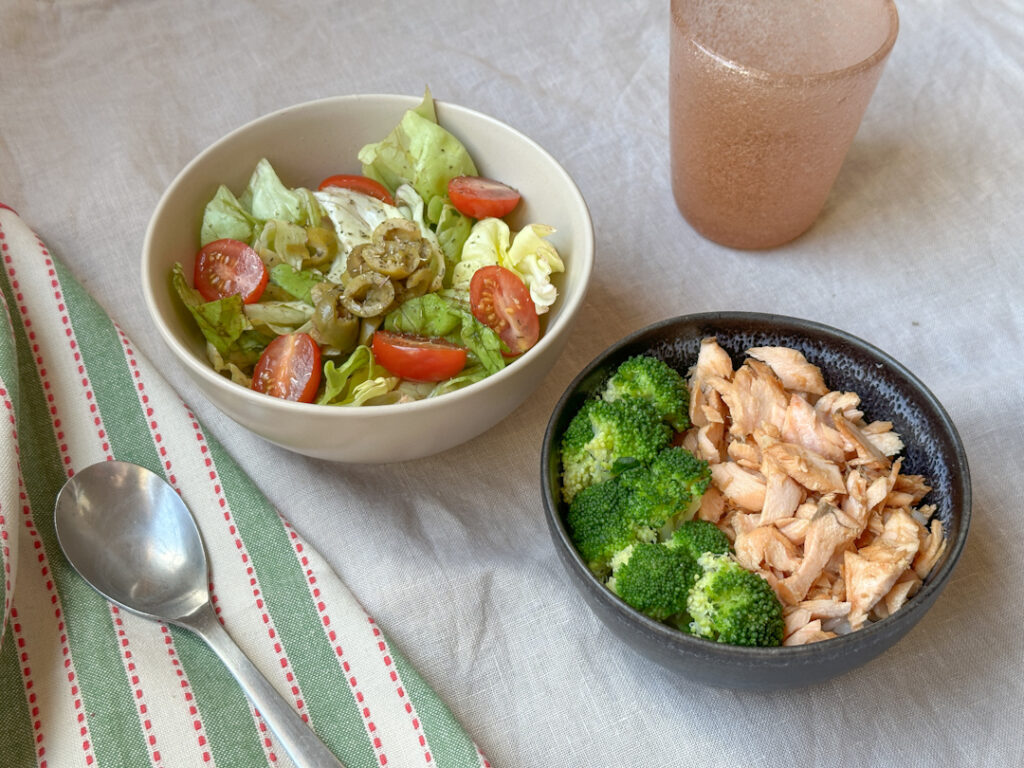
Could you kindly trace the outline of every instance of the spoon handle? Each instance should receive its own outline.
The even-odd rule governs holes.
[[[176,623],[191,630],[201,637],[219,657],[233,676],[298,768],[345,768],[342,764],[292,708],[286,702],[238,647],[217,619],[211,605],[208,601],[204,606]]]

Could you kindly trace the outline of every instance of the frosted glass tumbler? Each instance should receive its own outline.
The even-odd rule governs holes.
[[[898,32],[898,17],[893,0],[671,0],[670,103],[672,187],[679,210],[699,234],[723,245],[744,249],[767,249],[791,241],[809,228],[821,210],[859,126]]]

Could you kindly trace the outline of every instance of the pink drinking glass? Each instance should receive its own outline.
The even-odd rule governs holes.
[[[898,16],[893,0],[671,0],[670,109],[672,187],[679,210],[695,230],[708,239],[733,248],[764,249],[787,243],[807,230],[819,215],[862,119],[898,33]]]

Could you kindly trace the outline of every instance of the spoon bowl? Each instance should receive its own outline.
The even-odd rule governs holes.
[[[214,611],[209,596],[209,565],[197,522],[177,492],[156,474],[138,465],[110,460],[85,467],[66,482],[56,497],[54,519],[58,542],[72,566],[93,589],[112,602],[145,618],[172,623],[197,633],[222,660],[298,768],[345,768],[229,637]]]
[[[116,604],[148,618],[173,621],[190,616],[210,599],[207,585],[208,563],[200,533],[192,515],[178,494],[158,476],[135,465],[121,462],[106,462],[87,467],[68,481],[57,497],[55,516],[57,538],[69,561],[92,587]]]

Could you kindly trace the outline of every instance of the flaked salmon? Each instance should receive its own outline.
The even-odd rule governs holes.
[[[766,486],[764,478],[748,470],[733,462],[723,462],[710,465],[712,482],[726,499],[742,509],[752,512],[761,512],[765,500]]]
[[[717,525],[733,543],[736,560],[743,566],[762,575],[771,584],[785,607],[785,645],[798,645],[835,637],[892,614],[910,600],[946,551],[947,542],[941,521],[930,519],[935,507],[921,503],[931,489],[924,477],[902,473],[903,440],[888,420],[866,421],[858,393],[828,389],[820,370],[798,350],[781,347],[753,347],[739,367],[714,338],[703,339],[697,362],[689,371],[691,426],[681,443],[711,464],[711,483],[696,515]]]
[[[808,362],[804,355],[797,350],[787,347],[775,346],[773,347],[755,347],[747,350],[748,355],[767,364],[781,381],[786,389],[818,395],[823,395],[829,392],[819,368]]]

